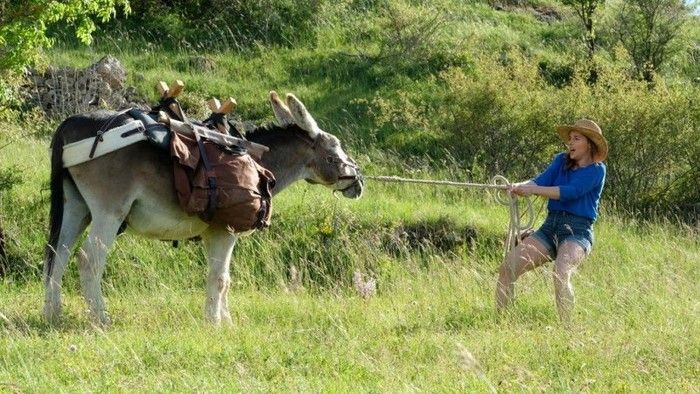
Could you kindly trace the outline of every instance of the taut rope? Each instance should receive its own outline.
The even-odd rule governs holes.
[[[504,248],[504,256],[519,243],[519,237],[521,232],[531,230],[534,224],[535,216],[532,201],[529,197],[525,197],[527,220],[525,226],[521,222],[522,216],[520,212],[520,207],[518,203],[517,196],[507,192],[511,184],[504,176],[496,175],[491,180],[490,184],[447,181],[439,180],[418,179],[404,178],[396,176],[364,176],[364,178],[383,182],[404,183],[411,183],[469,188],[488,189],[496,189],[495,200],[502,204],[509,206],[509,226]]]

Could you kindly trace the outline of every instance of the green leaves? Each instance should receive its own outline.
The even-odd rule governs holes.
[[[2,4],[3,14],[0,18],[0,70],[19,70],[27,66],[36,64],[41,61],[42,49],[52,46],[54,41],[48,34],[49,27],[63,23],[69,26],[75,26],[76,37],[82,42],[89,45],[92,40],[92,34],[96,30],[95,17],[104,23],[115,16],[118,8],[122,9],[126,15],[131,11],[127,0],[101,0],[93,1],[81,0],[59,1],[55,0],[47,2],[33,0],[29,2]]]
[[[615,34],[624,47],[632,57],[638,76],[649,82],[653,82],[655,75],[672,54],[681,50],[683,46],[680,38],[683,26],[689,20],[689,8],[680,0],[628,0],[621,5],[617,11],[613,28]]]

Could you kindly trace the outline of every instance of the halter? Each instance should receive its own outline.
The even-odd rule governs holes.
[[[326,158],[326,162],[330,164],[337,164],[338,171],[340,171],[345,167],[349,167],[354,170],[355,174],[353,175],[346,175],[338,176],[337,180],[335,184],[341,181],[345,180],[349,180],[354,181],[347,184],[349,185],[342,189],[337,189],[333,190],[333,193],[338,192],[344,192],[354,186],[358,184],[362,187],[364,183],[364,178],[361,173],[360,168],[355,161],[348,157],[347,161],[339,156],[329,155]]]
[[[336,182],[327,186],[329,186],[344,180],[352,180],[352,182],[346,187],[342,189],[336,189],[334,192],[338,191],[343,192],[349,189],[358,183],[363,186],[364,182],[364,178],[361,174],[360,168],[352,158],[344,159],[336,155],[328,155],[325,159],[328,164],[337,164],[337,168],[339,172],[345,167],[349,167],[355,171],[355,175],[343,175],[338,177]],[[318,140],[313,139],[305,135],[293,134],[308,145],[314,150],[318,147]]]
[[[363,183],[364,178],[361,174],[360,168],[355,161],[349,158],[346,160],[338,156],[330,155],[326,157],[326,162],[330,164],[338,164],[338,168],[339,170],[345,167],[349,167],[355,171],[355,175],[344,175],[338,177],[338,181],[345,180],[355,180]],[[341,191],[347,190],[352,184]]]

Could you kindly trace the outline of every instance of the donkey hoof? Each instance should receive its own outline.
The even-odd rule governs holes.
[[[43,310],[43,316],[46,321],[51,324],[56,323],[60,320],[62,313],[62,308],[60,302],[59,304],[45,303]]]
[[[94,325],[101,327],[107,327],[111,325],[112,324],[111,319],[106,313],[105,311],[97,311],[91,313],[91,320]]]
[[[233,321],[231,317],[227,312],[226,314],[222,314],[221,323],[222,326],[229,327],[233,327]]]

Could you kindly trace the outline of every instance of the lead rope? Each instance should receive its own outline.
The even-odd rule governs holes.
[[[525,213],[527,219],[523,225],[522,219],[525,217],[520,213],[520,207],[517,196],[507,191],[510,187],[511,183],[504,177],[500,175],[495,175],[489,184],[461,182],[435,180],[403,178],[396,176],[364,176],[364,179],[370,179],[383,182],[406,183],[412,183],[482,189],[496,189],[495,198],[498,203],[509,206],[509,223],[507,236],[504,245],[504,258],[520,241],[520,233],[532,230],[534,224],[535,218],[532,199],[528,196],[522,197],[525,201],[526,208]]]

